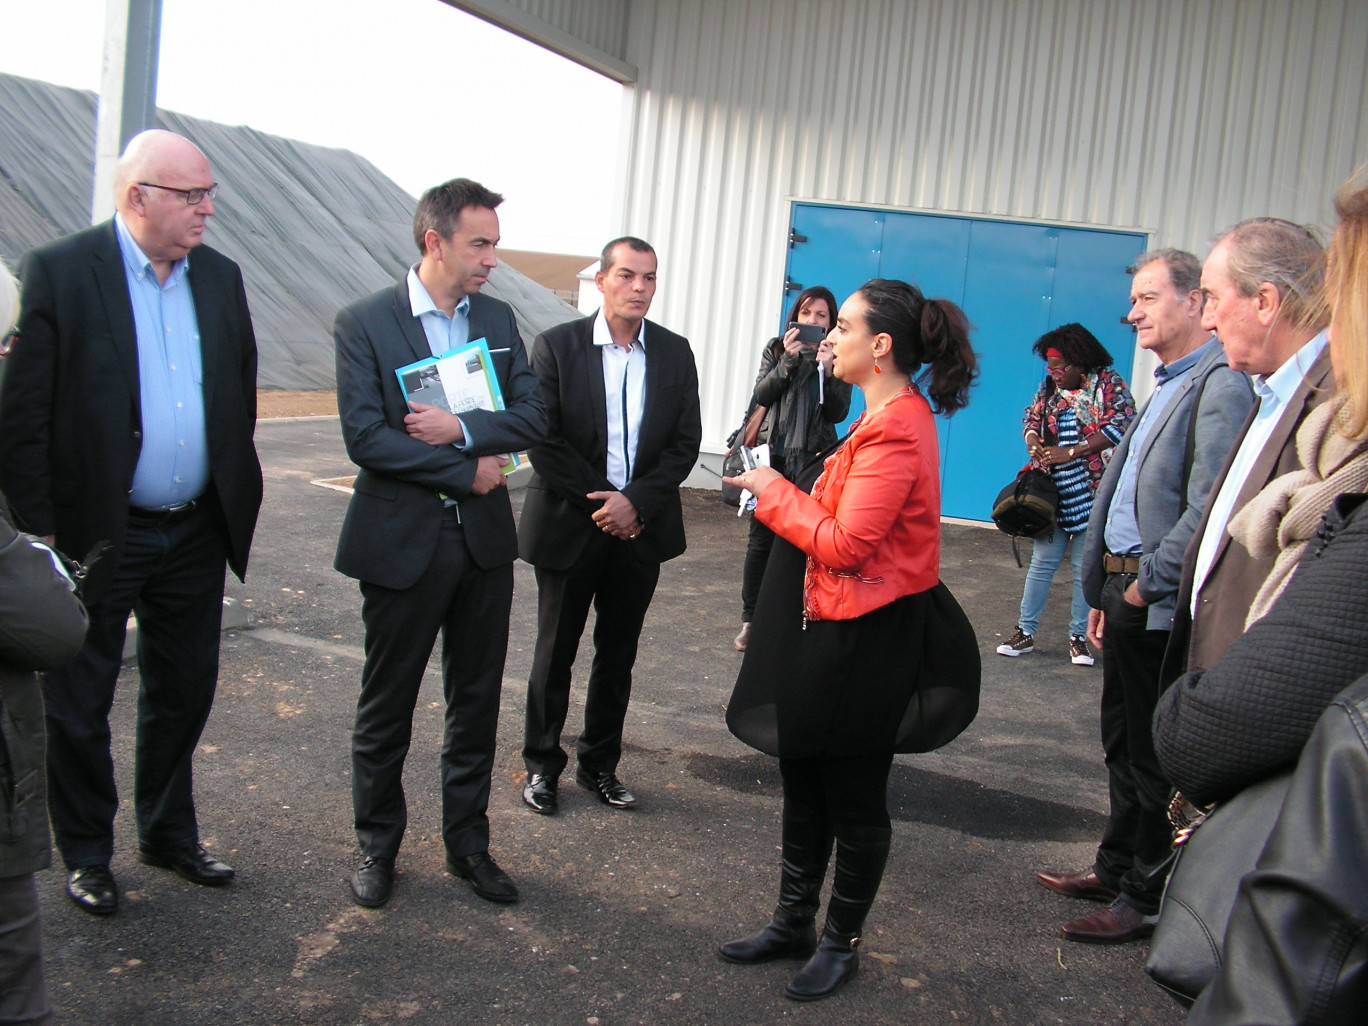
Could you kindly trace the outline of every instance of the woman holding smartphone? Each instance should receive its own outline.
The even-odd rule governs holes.
[[[940,543],[940,467],[935,411],[950,414],[965,406],[977,368],[962,310],[946,300],[929,300],[907,283],[876,278],[845,301],[833,332],[832,372],[844,383],[861,387],[868,406],[838,449],[826,459],[810,494],[771,468],[757,467],[729,481],[757,495],[756,517],[778,535],[756,606],[756,636],[747,650],[727,712],[728,728],[745,743],[779,758],[784,793],[780,897],[772,921],[757,934],[722,945],[718,953],[727,961],[749,965],[785,957],[809,959],[785,990],[793,1000],[826,998],[855,975],[861,931],[881,881],[892,838],[886,790],[894,754],[909,748],[914,696],[922,682],[928,637],[944,645],[936,604]],[[834,842],[836,855],[832,891],[819,944],[814,919]],[[963,643],[977,650],[970,630]]]
[[[751,404],[768,407],[770,466],[789,479],[808,459],[836,443],[835,426],[848,415],[852,386],[831,375],[831,344],[823,337],[834,321],[837,306],[834,295],[825,287],[817,286],[804,289],[792,306],[784,336],[772,338],[764,346]],[[773,540],[774,534],[757,518],[752,518],[743,571],[741,628],[733,643],[737,651],[746,651],[755,604]],[[815,335],[814,327],[822,331],[821,341],[805,341],[799,334]]]

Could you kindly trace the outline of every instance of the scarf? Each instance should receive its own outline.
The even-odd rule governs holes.
[[[1232,517],[1228,528],[1233,539],[1243,544],[1256,559],[1277,555],[1272,570],[1254,599],[1244,629],[1263,617],[1281,594],[1323,518],[1338,495],[1347,492],[1362,492],[1368,484],[1368,441],[1349,440],[1340,432],[1348,419],[1347,405],[1341,396],[1318,405],[1305,419],[1296,434],[1296,451],[1303,469],[1292,471],[1273,480]]]

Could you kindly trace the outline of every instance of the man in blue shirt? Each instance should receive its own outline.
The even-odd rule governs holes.
[[[192,786],[192,761],[216,688],[225,564],[242,578],[261,499],[261,472],[254,446],[257,351],[240,270],[202,242],[217,187],[206,155],[181,135],[153,130],[134,137],[116,167],[116,218],[28,253],[19,267],[24,291],[18,344],[9,360],[0,403],[0,482],[22,526],[79,559],[104,542],[103,587],[86,591],[90,628],[78,659],[46,678],[50,815],[57,845],[68,870],[67,894],[81,909],[100,916],[117,911],[118,891],[109,867],[113,852],[113,821],[118,806],[108,724],[130,610],[138,615],[139,711],[134,794],[140,859],[202,885],[224,885],[235,873],[200,846]]]
[[[360,469],[338,543],[335,568],[360,582],[366,653],[352,743],[354,825],[362,859],[349,880],[353,900],[366,907],[382,907],[393,893],[395,864],[408,820],[402,777],[419,688],[436,639],[441,635],[445,725],[441,754],[442,832],[447,868],[487,901],[516,902],[517,887],[489,854],[488,804],[517,552],[516,527],[502,469],[505,454],[519,452],[543,439],[547,418],[510,306],[480,293],[497,262],[500,195],[468,179],[455,179],[425,191],[414,214],[414,241],[421,257],[402,280],[339,311],[334,325],[339,413],[348,455]],[[458,417],[438,407],[407,401],[395,370],[482,338],[487,341],[505,408],[469,410]]]
[[[1184,552],[1202,515],[1210,487],[1240,431],[1253,399],[1246,375],[1230,369],[1221,344],[1203,324],[1201,265],[1193,255],[1172,248],[1143,253],[1135,263],[1129,319],[1140,346],[1159,357],[1155,390],[1118,445],[1094,499],[1083,561],[1084,593],[1090,604],[1089,639],[1102,653],[1101,732],[1109,778],[1110,816],[1094,865],[1079,873],[1038,872],[1040,883],[1069,896],[1110,902],[1105,910],[1064,924],[1063,934],[1071,940],[1110,943],[1146,936],[1152,931],[1166,877],[1163,867],[1172,835],[1165,815],[1170,791],[1154,755],[1150,723],[1162,687],[1161,670],[1175,610]]]

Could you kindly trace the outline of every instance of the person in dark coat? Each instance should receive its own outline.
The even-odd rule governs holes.
[[[53,1020],[45,984],[38,896],[33,875],[50,864],[50,841],[46,812],[45,739],[42,688],[38,671],[53,669],[75,657],[85,638],[86,617],[71,580],[52,550],[36,538],[16,532],[5,497],[0,494],[0,1023],[48,1024]],[[18,305],[15,284],[7,269],[0,265],[0,324],[11,325]],[[0,358],[15,344],[15,333],[6,330]]]
[[[227,885],[235,871],[201,846],[193,789],[193,760],[217,690],[225,568],[243,578],[262,496],[261,470],[255,448],[257,348],[239,266],[202,242],[217,189],[207,157],[188,138],[153,129],[133,137],[116,167],[114,219],[32,250],[22,260],[21,342],[7,361],[0,410],[0,482],[21,525],[72,558],[84,559],[98,543],[107,542],[105,586],[85,595],[91,624],[80,656],[45,679],[50,813],[56,844],[68,871],[66,893],[83,911],[102,916],[118,910],[118,890],[110,869],[118,801],[108,719],[118,680],[130,610],[138,614],[139,721],[133,785],[139,859],[201,885]]]
[[[837,440],[836,425],[846,418],[851,404],[851,385],[831,375],[831,343],[827,340],[810,345],[799,342],[797,324],[814,325],[830,330],[838,304],[829,289],[817,285],[801,292],[791,308],[784,336],[771,338],[764,347],[752,397],[752,407],[767,407],[765,443],[769,446],[770,465],[789,477],[813,456],[832,447]],[[742,580],[742,626],[733,643],[738,652],[746,650],[755,604],[774,536],[760,519],[751,517]]]

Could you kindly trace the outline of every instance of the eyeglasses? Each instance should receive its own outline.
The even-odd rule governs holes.
[[[18,340],[19,336],[17,329],[8,331],[0,341],[0,358],[6,357]]]
[[[137,182],[139,186],[167,191],[179,194],[188,206],[196,206],[206,198],[213,199],[216,195],[219,187],[218,183],[214,183],[208,188],[183,189],[145,182]]]

